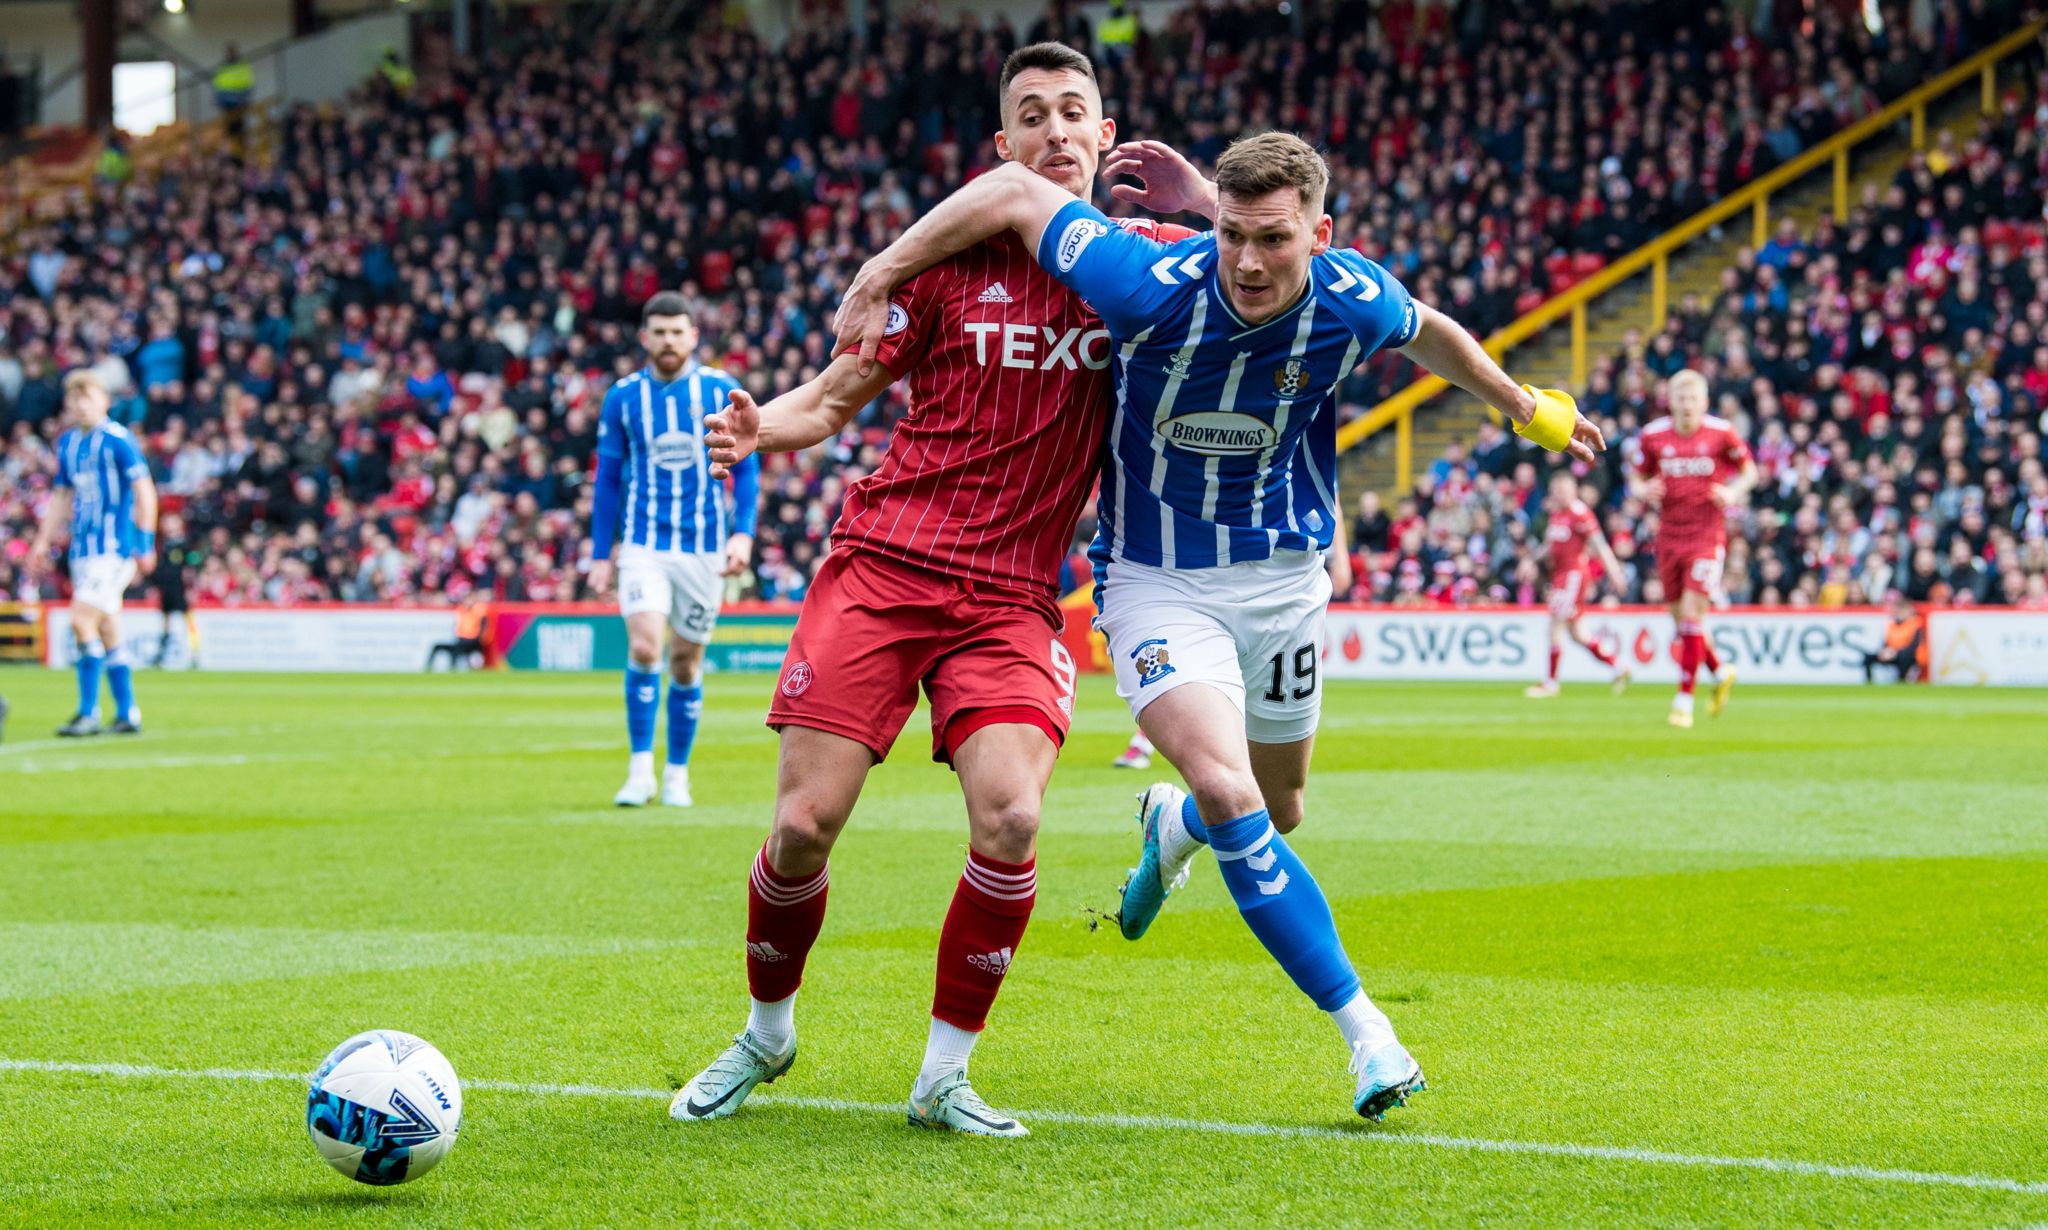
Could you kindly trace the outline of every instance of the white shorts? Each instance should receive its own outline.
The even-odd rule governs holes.
[[[1207,683],[1230,695],[1244,715],[1247,735],[1253,743],[1292,743],[1314,734],[1319,720],[1325,613],[1333,591],[1319,554],[1296,551],[1265,560],[1204,569],[1173,570],[1112,560],[1107,569],[1096,626],[1106,638],[1120,694],[1136,718],[1152,700],[1187,682]]]
[[[701,645],[710,643],[724,592],[723,554],[690,552],[657,552],[641,546],[623,546],[617,556],[617,583],[621,615],[630,616],[645,612],[663,613],[675,635]]]
[[[116,555],[103,555],[71,561],[71,572],[74,602],[110,614],[118,614],[122,610],[124,593],[136,576],[135,560]]]

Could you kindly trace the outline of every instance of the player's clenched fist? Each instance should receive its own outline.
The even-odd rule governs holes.
[[[750,394],[736,387],[728,393],[729,408],[723,412],[707,416],[705,420],[705,443],[713,477],[722,480],[730,476],[731,468],[756,451],[759,442],[760,410]]]
[[[858,350],[857,374],[864,377],[870,374],[880,342],[888,326],[889,300],[895,279],[877,270],[875,261],[869,260],[847,287],[834,321],[837,352]]]

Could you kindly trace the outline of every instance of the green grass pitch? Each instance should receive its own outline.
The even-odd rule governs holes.
[[[1340,1039],[1253,942],[1207,861],[1141,944],[1087,928],[1084,906],[1109,906],[1136,846],[1130,800],[1145,778],[1107,769],[1128,728],[1105,680],[1090,678],[1044,813],[1037,914],[972,1067],[978,1089],[1035,1128],[1021,1143],[943,1137],[906,1128],[899,1110],[922,1049],[936,933],[964,857],[962,806],[916,719],[835,852],[830,914],[799,1002],[799,1065],[732,1120],[686,1129],[666,1119],[664,1094],[715,1053],[742,1022],[745,871],[768,822],[775,741],[760,725],[769,679],[721,677],[710,685],[691,811],[608,807],[625,765],[616,677],[272,678],[143,674],[146,736],[69,745],[50,738],[72,695],[67,675],[0,673],[15,712],[0,750],[0,1226],[1048,1225],[2023,1226],[2048,1220],[2048,704],[2039,692],[1745,688],[1723,719],[1669,731],[1662,688],[1616,700],[1591,687],[1539,705],[1504,687],[1330,685],[1300,851],[1327,891],[1366,985],[1424,1064],[1433,1088],[1378,1126],[1354,1118]],[[462,1140],[438,1171],[397,1190],[355,1186],[320,1163],[304,1134],[302,1074],[344,1036],[371,1026],[415,1031],[442,1047],[469,1086]]]

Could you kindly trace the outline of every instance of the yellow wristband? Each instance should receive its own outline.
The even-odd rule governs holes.
[[[1551,452],[1561,452],[1568,448],[1577,419],[1576,403],[1568,393],[1553,389],[1537,389],[1526,384],[1521,387],[1535,398],[1535,412],[1528,424],[1516,424],[1515,432]]]

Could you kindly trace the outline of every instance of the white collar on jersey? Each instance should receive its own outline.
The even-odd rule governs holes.
[[[1211,276],[1208,281],[1208,289],[1215,302],[1221,307],[1237,327],[1237,332],[1232,334],[1232,341],[1295,317],[1314,298],[1313,273],[1311,269],[1310,279],[1305,280],[1302,291],[1298,297],[1290,306],[1274,316],[1255,325],[1245,322],[1231,304],[1218,276]]]

